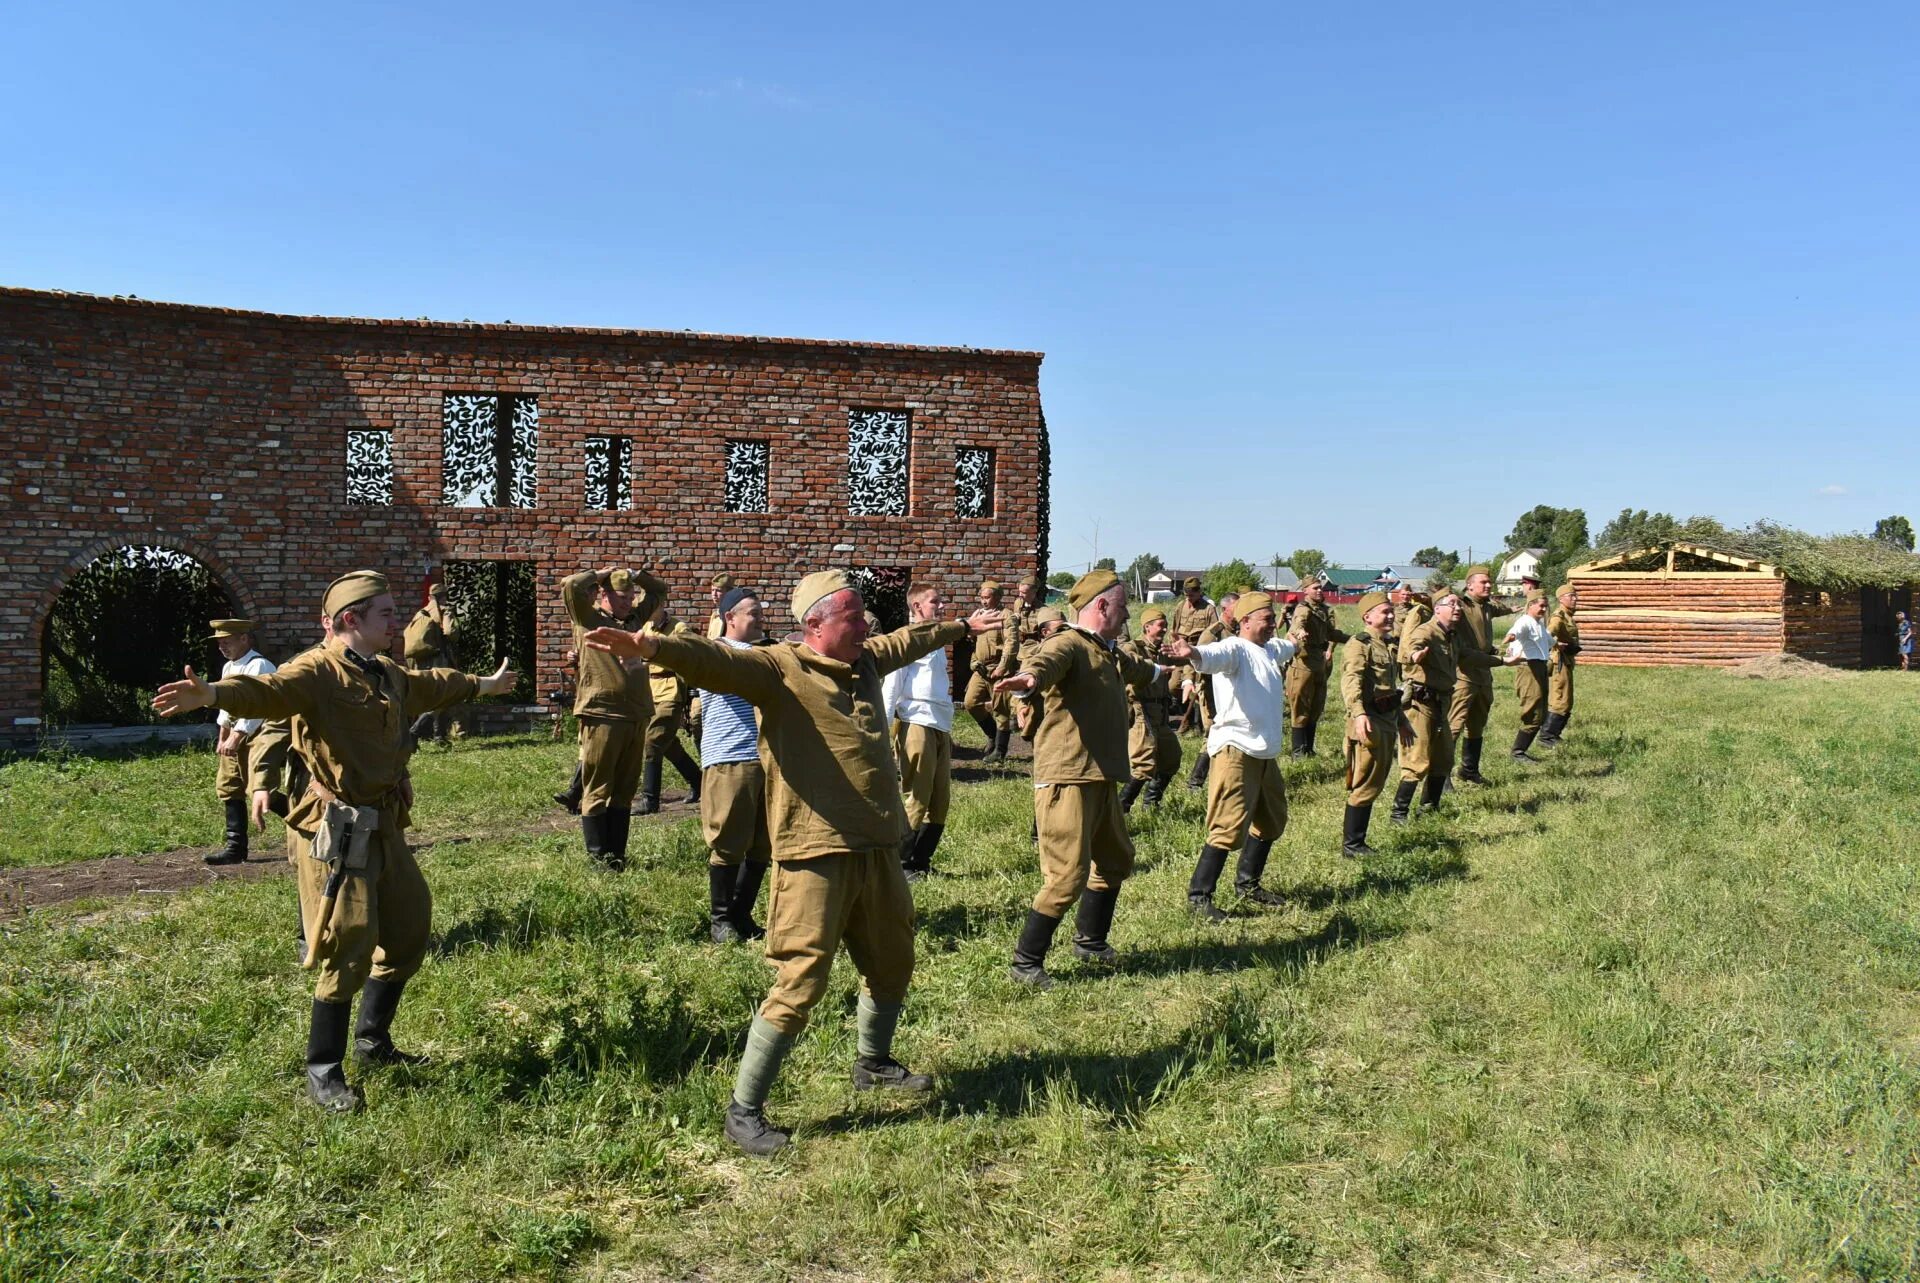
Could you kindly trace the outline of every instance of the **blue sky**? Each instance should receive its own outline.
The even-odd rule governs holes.
[[[996,5],[87,5],[14,6],[0,91],[0,282],[280,311],[671,328],[1040,349],[1054,453],[1054,564],[1149,551],[1182,563],[1318,546],[1346,562],[1399,559],[1424,543],[1486,552],[1534,503],[1584,507],[1597,525],[1624,505],[1849,530],[1896,511],[1920,518],[1920,74],[1920,6],[1749,4]]]

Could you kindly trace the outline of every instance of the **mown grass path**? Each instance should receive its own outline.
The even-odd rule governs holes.
[[[1893,673],[1825,682],[1744,682],[1717,673],[1595,672],[1586,678],[1573,739],[1545,765],[1521,772],[1490,752],[1495,787],[1452,795],[1447,819],[1374,830],[1383,855],[1362,868],[1337,856],[1341,797],[1331,756],[1288,768],[1294,818],[1268,876],[1290,905],[1205,929],[1184,914],[1184,886],[1200,836],[1199,799],[1177,789],[1165,813],[1137,822],[1142,871],[1124,890],[1114,936],[1128,963],[1111,976],[1060,965],[1061,987],[1037,996],[1004,981],[1007,950],[1035,884],[1028,784],[1016,773],[965,787],[939,861],[949,874],[916,889],[923,947],[900,1054],[941,1077],[929,1102],[875,1101],[850,1090],[852,970],[846,968],[792,1058],[770,1105],[799,1143],[771,1164],[737,1157],[717,1134],[737,1038],[767,979],[757,955],[701,943],[702,853],[692,820],[636,829],[636,867],[622,878],[588,872],[571,833],[511,830],[545,810],[568,750],[536,742],[422,759],[422,832],[506,829],[510,835],[430,849],[439,949],[411,990],[399,1032],[436,1058],[426,1070],[362,1075],[372,1108],[354,1119],[320,1118],[298,1094],[305,988],[291,960],[292,896],[284,883],[224,883],[163,901],[41,913],[0,930],[0,1278],[1212,1278],[1912,1277],[1920,1260],[1920,897],[1910,839],[1920,821],[1920,774],[1899,709],[1920,689]],[[113,823],[159,833],[172,797],[112,783],[137,763],[104,763],[74,788],[116,797]],[[7,835],[29,832],[70,795],[43,781],[38,822],[7,806]],[[40,862],[87,843],[43,838]],[[1511,733],[1512,704],[1503,689],[1495,726]]]

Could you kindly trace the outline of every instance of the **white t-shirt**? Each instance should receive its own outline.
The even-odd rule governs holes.
[[[890,673],[883,680],[883,695],[889,719],[933,728],[951,734],[954,713],[946,650],[942,647]]]
[[[1230,745],[1255,758],[1276,758],[1287,740],[1286,701],[1282,670],[1298,651],[1293,642],[1283,639],[1270,640],[1263,648],[1235,635],[1194,649],[1191,662],[1196,672],[1211,675],[1215,710],[1206,745],[1209,756]]]
[[[1552,641],[1550,633],[1544,625],[1529,614],[1521,614],[1510,626],[1506,636],[1505,658],[1510,660],[1518,657],[1543,662],[1550,661]]]
[[[229,660],[224,663],[221,675],[222,680],[236,676],[263,676],[277,672],[277,666],[255,650],[250,650],[238,660]],[[264,722],[261,718],[236,719],[224,709],[218,713],[217,724],[223,728],[234,724],[243,736],[253,736]]]

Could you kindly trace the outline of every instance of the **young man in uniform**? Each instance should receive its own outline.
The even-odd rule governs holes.
[[[1373,806],[1384,787],[1394,761],[1395,741],[1409,742],[1413,734],[1401,717],[1400,666],[1392,633],[1396,610],[1388,595],[1372,591],[1361,598],[1359,604],[1364,630],[1346,642],[1341,663],[1341,695],[1347,711],[1346,749],[1348,794],[1343,827],[1342,854],[1352,859],[1375,854],[1366,839]]]
[[[632,804],[641,775],[645,733],[653,714],[649,675],[644,661],[629,661],[583,645],[587,632],[602,628],[637,628],[652,615],[666,594],[666,584],[642,570],[610,567],[569,575],[560,588],[571,623],[579,668],[573,710],[580,727],[582,780],[581,825],[586,854],[594,863],[616,871],[625,869]]]
[[[898,858],[906,817],[880,689],[884,675],[962,637],[995,634],[1002,624],[998,612],[983,611],[964,622],[923,622],[870,638],[861,594],[845,570],[809,574],[796,586],[790,604],[801,641],[734,649],[700,637],[597,629],[585,639],[595,652],[662,664],[707,690],[741,695],[758,709],[774,867],[765,950],[777,976],[749,1032],[725,1121],[725,1135],[749,1154],[767,1155],[786,1145],[789,1135],[767,1123],[762,1108],[782,1061],[825,992],[834,958],[842,943],[862,976],[854,1086],[930,1091],[931,1078],[908,1071],[890,1052],[913,968],[915,947],[911,896]]]
[[[1002,632],[1000,655],[990,679],[995,684],[1018,670],[1020,655],[1034,613],[1043,607],[1046,591],[1045,579],[1039,571],[1033,571],[1020,583],[1015,608],[1006,614]],[[994,697],[993,710],[999,728],[994,747],[998,760],[1006,760],[1012,737],[1016,729],[1012,696],[997,693]]]
[[[1145,806],[1157,809],[1171,780],[1177,775],[1183,753],[1171,722],[1169,681],[1164,672],[1145,688],[1128,686],[1130,709],[1129,754],[1132,777],[1121,794],[1122,811],[1129,811],[1135,799],[1144,796]],[[1156,604],[1145,607],[1141,617],[1142,638],[1120,643],[1135,660],[1157,664],[1172,664],[1162,658],[1162,649],[1169,627],[1166,611]]]
[[[1457,636],[1458,681],[1454,688],[1449,714],[1451,736],[1459,743],[1459,770],[1456,778],[1463,783],[1486,784],[1480,770],[1482,743],[1494,696],[1493,672],[1504,663],[1492,630],[1494,608],[1491,598],[1492,581],[1488,567],[1478,564],[1468,569],[1465,581],[1466,595],[1460,599],[1460,617]]]
[[[1036,832],[1043,884],[1034,900],[1015,947],[1010,975],[1016,982],[1044,989],[1053,983],[1043,963],[1065,911],[1079,900],[1073,953],[1083,960],[1110,964],[1119,957],[1107,941],[1120,886],[1132,870],[1134,851],[1117,792],[1129,775],[1126,686],[1147,686],[1164,671],[1158,666],[1135,659],[1116,647],[1128,622],[1127,589],[1113,571],[1095,570],[1081,577],[1067,594],[1075,621],[1039,645],[997,689],[1020,695],[1042,694],[1033,735]]]
[[[311,783],[287,815],[309,948],[304,966],[317,972],[307,1055],[309,1097],[328,1111],[352,1110],[362,1103],[343,1073],[351,1000],[365,988],[354,1039],[357,1058],[374,1064],[409,1061],[392,1043],[391,1026],[404,986],[424,960],[430,933],[431,894],[404,837],[412,800],[406,769],[412,750],[407,728],[417,715],[482,695],[509,692],[517,680],[504,663],[487,678],[447,669],[411,673],[386,655],[396,625],[394,602],[384,574],[360,570],[334,581],[323,596],[323,611],[333,620],[333,638],[266,676],[234,676],[210,685],[192,675],[159,689],[152,704],[164,717],[211,706],[248,718],[299,718],[303,741],[295,744],[311,770]]]
[[[680,734],[686,727],[693,698],[685,679],[670,670],[655,667],[649,669],[649,687],[652,707],[643,742],[643,762],[638,804],[633,808],[634,814],[649,815],[659,812],[664,762],[671,762],[689,787],[686,803],[697,804],[701,801],[702,771],[680,743]],[[662,603],[654,612],[643,630],[663,634],[692,633],[690,626],[673,618]]]
[[[1005,648],[1018,645],[1018,633],[1010,634],[1004,627],[1000,632],[985,634],[975,639],[968,682],[964,694],[963,705],[979,726],[986,740],[986,751],[981,761],[988,762],[1003,760],[1010,734],[1005,734],[995,719],[994,675],[998,668]],[[1004,587],[997,581],[989,579],[980,584],[977,597],[979,611],[1000,612]]]
[[[1392,821],[1402,824],[1408,819],[1415,792],[1424,786],[1423,799],[1429,812],[1437,808],[1453,763],[1453,741],[1449,717],[1455,698],[1457,675],[1456,653],[1461,599],[1452,589],[1435,589],[1432,618],[1401,640],[1401,662],[1408,686],[1404,715],[1412,733],[1401,754],[1401,777],[1391,814]]]
[[[452,642],[457,633],[456,622],[445,608],[443,585],[437,582],[429,586],[427,603],[416,614],[403,633],[402,650],[408,667],[416,671],[452,666]],[[429,737],[443,746],[447,743],[452,720],[452,709],[444,709],[418,718],[409,731],[417,743]]]
[[[1292,614],[1291,630],[1304,635],[1299,661],[1288,669],[1286,684],[1291,739],[1290,756],[1296,758],[1314,756],[1318,724],[1325,707],[1332,647],[1349,639],[1348,635],[1337,627],[1331,608],[1325,602],[1325,584],[1316,576],[1302,584],[1302,599]]]
[[[702,690],[700,696],[704,710],[700,743],[702,782],[700,798],[702,828],[710,853],[710,936],[716,944],[761,939],[766,933],[753,918],[753,911],[772,853],[767,817],[765,775],[759,756],[758,716],[751,702],[735,694]],[[724,626],[719,644],[742,650],[766,643],[760,599],[748,589],[730,588],[716,605]]]
[[[908,834],[901,847],[901,865],[910,882],[923,879],[931,873],[931,859],[944,830],[950,803],[953,706],[946,650],[941,647],[887,674],[883,688],[906,811]],[[910,585],[907,596],[909,620],[912,624],[937,623],[946,612],[946,604],[935,585],[923,582]],[[1014,626],[1003,624],[1003,633]]]
[[[244,862],[248,856],[248,782],[251,739],[261,730],[261,718],[237,718],[223,709],[217,717],[216,742],[216,795],[223,805],[225,825],[225,844],[219,852],[202,857],[208,865],[224,865]],[[223,619],[210,621],[212,637],[223,659],[222,679],[238,676],[262,676],[276,672],[276,666],[253,648],[253,624],[248,620]]]
[[[1285,786],[1279,762],[1286,722],[1285,669],[1307,634],[1299,628],[1285,640],[1273,640],[1277,623],[1275,602],[1265,591],[1241,594],[1235,606],[1236,635],[1197,647],[1176,638],[1163,652],[1172,660],[1190,662],[1195,673],[1212,678],[1216,712],[1207,739],[1207,753],[1217,761],[1208,771],[1207,832],[1188,890],[1190,911],[1205,921],[1221,922],[1229,916],[1213,904],[1214,892],[1230,852],[1239,851],[1235,888],[1243,898],[1258,904],[1277,905],[1282,899],[1260,884],[1272,846],[1284,832],[1288,816]]]
[[[711,639],[718,639],[725,634],[724,610],[721,605],[722,599],[736,588],[736,582],[732,574],[722,573],[715,576],[710,583],[709,595],[713,608],[706,626],[705,636]]]
[[[1504,663],[1515,669],[1515,689],[1519,704],[1519,729],[1511,753],[1514,760],[1529,763],[1538,762],[1528,751],[1545,723],[1547,712],[1548,665],[1552,647],[1552,640],[1543,621],[1546,613],[1546,595],[1536,589],[1529,594],[1525,611],[1514,619],[1504,639]]]
[[[1576,589],[1570,583],[1562,586],[1558,594],[1558,609],[1553,613],[1548,627],[1553,641],[1552,656],[1549,667],[1549,687],[1548,718],[1538,741],[1545,746],[1558,746],[1570,718],[1574,699],[1574,675],[1576,657],[1580,650],[1579,632],[1576,617],[1578,601]]]

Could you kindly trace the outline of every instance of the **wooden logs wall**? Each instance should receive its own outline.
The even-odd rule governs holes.
[[[1856,668],[1863,664],[1861,600],[1858,592],[1850,590],[1825,591],[1790,582],[1785,597],[1785,650],[1789,653],[1830,666]]]
[[[1758,656],[1780,653],[1787,643],[1788,624],[1784,615],[1787,581],[1760,573],[1695,574],[1671,577],[1653,571],[1644,575],[1600,573],[1570,577],[1580,596],[1578,615],[1582,646],[1579,664],[1646,666],[1681,665],[1730,666]],[[1855,664],[1858,660],[1858,613],[1855,604]]]

